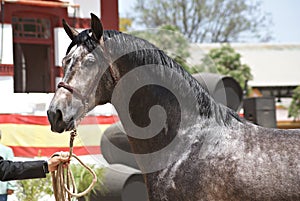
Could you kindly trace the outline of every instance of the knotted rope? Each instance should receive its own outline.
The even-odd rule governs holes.
[[[97,176],[95,172],[89,167],[85,164],[74,154],[73,153],[73,143],[74,139],[77,134],[76,129],[74,129],[70,134],[70,143],[69,156],[65,155],[63,155],[61,151],[60,153],[60,157],[68,157],[68,159],[74,158],[93,175],[93,179],[92,182],[87,189],[82,192],[78,193],[73,174],[71,170],[68,165],[66,168],[63,167],[63,163],[59,164],[58,169],[55,171],[51,173],[52,178],[52,182],[55,199],[57,201],[71,201],[73,197],[74,198],[82,197],[83,196],[90,192],[96,183],[97,181]],[[52,157],[58,155],[57,153],[52,156]],[[66,174],[65,176],[65,171],[64,169],[66,169]]]

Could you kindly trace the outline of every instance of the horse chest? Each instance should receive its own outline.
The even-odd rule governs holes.
[[[219,178],[220,176],[217,170],[211,171],[209,165],[204,161],[200,161],[192,165],[185,162],[181,163],[178,167],[170,167],[157,173],[153,173],[146,176],[147,180],[147,184],[149,188],[150,201],[204,201],[211,200],[209,201],[217,200],[215,201],[227,200],[234,201],[233,197],[229,198],[229,192],[226,186],[227,184],[225,180]]]
[[[146,181],[148,188],[150,201],[185,201],[224,200],[224,198],[228,197],[228,193],[226,190],[226,181],[221,179],[220,178],[220,169],[216,163],[213,163],[209,160],[199,159],[199,153],[194,150],[199,150],[196,145],[195,148],[186,154],[183,154],[181,158],[166,168],[160,171],[146,175]],[[222,175],[226,178],[230,178],[227,175]]]

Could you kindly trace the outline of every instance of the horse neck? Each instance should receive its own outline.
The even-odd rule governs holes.
[[[170,143],[176,136],[180,130],[188,129],[189,127],[202,122],[215,122],[223,124],[223,120],[226,115],[223,107],[216,104],[213,100],[196,80],[175,62],[160,50],[142,40],[140,40],[135,43],[125,44],[115,44],[111,55],[114,62],[114,68],[118,70],[120,78],[112,97],[112,103],[116,109],[126,132],[129,136],[133,149],[137,153],[151,153],[161,149]]]

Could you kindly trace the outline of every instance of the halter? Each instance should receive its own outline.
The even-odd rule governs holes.
[[[65,82],[59,82],[57,87],[59,88],[63,87],[62,88],[66,89],[72,94],[77,97],[83,102],[85,102],[86,99],[88,99],[84,96],[76,89],[67,83]]]
[[[83,44],[86,46],[89,52],[93,51],[97,46],[97,42],[98,43],[94,38],[89,35],[91,33],[91,29],[87,29],[79,33],[72,41],[67,50],[66,54],[68,54],[72,48],[73,47],[76,45]],[[63,88],[67,90],[76,97],[80,99],[84,105],[85,109],[86,111],[87,109],[86,107],[88,103],[87,102],[88,98],[85,96],[90,94],[90,90],[84,95],[78,90],[67,83],[62,81],[60,82],[59,82],[57,87],[59,88]],[[115,74],[113,69],[112,68],[112,62],[109,62],[109,68],[110,74],[112,78],[114,83],[116,83],[118,80],[118,76]],[[101,47],[102,45],[105,51],[105,49],[104,42],[102,39],[100,42]],[[106,50],[104,53],[105,54]]]
[[[66,55],[69,53],[73,46],[74,47],[76,45],[84,44],[87,48],[89,52],[93,51],[96,47],[96,43],[93,39],[89,34],[91,33],[91,29],[87,29],[81,32],[75,37],[73,39],[67,50]],[[57,87],[60,88],[62,87],[63,88],[67,90],[76,97],[80,99],[84,105],[85,108],[87,104],[87,97],[84,95],[78,90],[67,83],[65,82],[59,82]],[[88,94],[90,93],[85,93]]]

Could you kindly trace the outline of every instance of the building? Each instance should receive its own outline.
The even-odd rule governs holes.
[[[106,29],[118,29],[118,0],[89,0],[89,4],[82,0],[61,1],[57,0],[52,1],[46,0],[1,0],[1,4],[0,19],[1,23],[0,28],[0,88],[2,96],[6,100],[0,104],[0,113],[26,113],[33,114],[44,110],[49,99],[49,93],[54,92],[57,84],[62,75],[61,61],[70,42],[62,27],[62,19],[64,19],[71,25],[79,29],[90,28],[90,13],[92,12],[101,18]],[[14,101],[22,99],[22,103]]]
[[[118,0],[72,0],[68,1],[50,0],[0,0],[1,5],[0,16],[0,90],[1,97],[0,102],[0,129],[4,132],[3,142],[13,148],[16,156],[22,156],[31,157],[41,155],[48,155],[59,146],[59,150],[67,150],[68,144],[65,138],[69,136],[55,136],[51,133],[46,114],[47,109],[57,85],[62,76],[61,62],[71,41],[69,39],[62,26],[62,19],[64,19],[72,26],[78,29],[90,28],[90,14],[91,12],[100,17],[104,25],[104,29],[111,29],[118,30]],[[94,153],[99,153],[100,136],[99,132],[115,121],[110,110],[107,112],[108,117],[98,116],[93,118],[86,125],[82,127],[82,133],[95,133],[97,139],[84,141],[83,137],[75,146],[79,154]],[[47,147],[50,143],[53,147]]]
[[[300,75],[297,73],[300,68],[300,44],[280,44],[258,43],[254,44],[242,43],[232,43],[231,45],[237,52],[241,54],[241,63],[249,65],[254,78],[248,82],[249,86],[258,91],[264,96],[275,96],[277,108],[276,112],[278,128],[279,127],[285,128],[294,127],[290,125],[294,119],[288,118],[288,113],[286,108],[289,106],[291,99],[293,89],[300,85]],[[191,47],[191,57],[189,61],[194,64],[200,64],[204,54],[207,54],[211,49],[220,47],[220,44],[193,44]],[[296,123],[298,128],[300,124]]]
[[[75,0],[68,2],[64,1],[20,0],[1,0],[1,22],[0,65],[0,83],[4,80],[11,82],[6,91],[17,93],[24,93],[38,92],[45,93],[54,92],[57,81],[62,75],[61,68],[61,61],[65,53],[66,48],[70,42],[62,27],[62,19],[66,19],[69,24],[79,29],[89,28],[90,19],[90,12],[94,13],[102,19],[106,29],[118,29],[118,1],[92,0],[87,3],[83,0]]]

